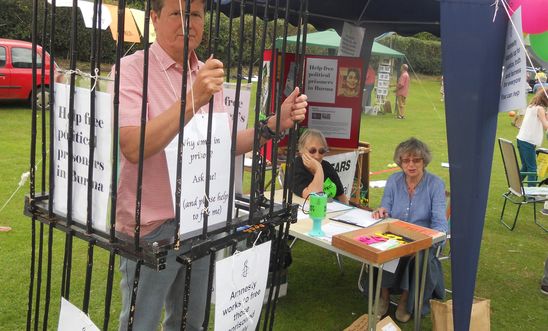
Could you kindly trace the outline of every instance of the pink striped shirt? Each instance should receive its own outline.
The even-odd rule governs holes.
[[[400,76],[397,83],[397,90],[396,95],[398,96],[402,96],[407,97],[409,88],[410,79],[409,75],[407,71],[404,71]]]
[[[159,226],[166,220],[174,217],[174,206],[172,198],[165,152],[163,151],[144,159],[141,210],[141,235],[146,235]],[[149,49],[148,84],[148,107],[147,120],[154,118],[166,110],[180,97],[182,85],[182,65],[177,64],[162,48],[158,43],[153,43]],[[142,97],[144,52],[139,51],[132,55],[125,57],[121,60],[120,85],[119,127],[140,126]],[[138,170],[138,164],[130,163],[120,152],[120,170],[118,190],[116,230],[133,236],[135,221],[136,190]],[[198,59],[193,51],[190,55],[190,74],[194,82],[198,71],[204,65]],[[214,97],[214,111],[223,112],[222,93],[217,93]],[[187,77],[187,91],[190,90],[191,82]],[[208,111],[208,104],[202,109]]]

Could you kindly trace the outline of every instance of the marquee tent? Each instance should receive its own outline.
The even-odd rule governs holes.
[[[328,29],[328,30],[316,32],[308,33],[307,36],[307,46],[315,46],[323,48],[338,49],[340,42],[341,37],[339,35],[334,29]],[[374,41],[371,52],[372,55],[379,55],[397,58],[404,58],[405,54],[402,53]],[[288,44],[296,44],[297,40],[297,36],[290,36],[286,39]],[[275,45],[277,49],[282,47],[283,38],[277,38]]]
[[[366,28],[361,56],[365,59],[369,58],[375,37],[385,32],[394,31],[401,35],[409,35],[421,32],[429,32],[442,37],[442,58],[445,87],[447,137],[450,167],[452,215],[451,230],[451,246],[452,251],[451,268],[456,275],[452,278],[454,321],[455,331],[469,330],[471,306],[473,298],[489,185],[496,130],[503,56],[508,19],[500,2],[491,0],[369,0],[365,1],[339,0],[335,1],[305,1],[309,22],[319,31],[333,28],[340,32],[345,21]],[[291,1],[289,19],[294,26],[299,21],[299,1]],[[257,3],[259,8],[264,8],[266,0],[246,1],[243,9],[249,13],[253,12],[253,3]],[[286,0],[269,1],[272,7],[275,3],[285,9]],[[230,13],[230,1],[223,1],[223,12]],[[233,7],[233,12],[240,13],[238,5]]]

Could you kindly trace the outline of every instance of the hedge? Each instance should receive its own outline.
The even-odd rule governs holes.
[[[414,71],[418,73],[430,75],[441,75],[441,49],[439,41],[393,36],[380,42],[405,54]],[[31,41],[32,1],[28,0],[0,0],[0,23],[0,37],[6,38]],[[67,62],[70,58],[70,52],[71,8],[57,7],[56,12],[55,32],[53,49],[56,59]],[[239,44],[239,18],[233,19],[232,34],[232,41],[229,46],[229,19],[221,14],[220,32],[216,57],[226,63],[230,52],[231,66],[235,66],[238,58]],[[262,33],[263,21],[257,18],[257,29],[253,35],[252,27],[252,17],[245,16],[242,60],[244,64],[245,75],[250,62],[257,63],[260,58],[259,50]],[[92,30],[85,27],[80,11],[78,9],[77,28],[76,54],[80,68],[90,61]],[[101,32],[101,63],[110,65],[115,62],[116,50],[116,44],[109,29]],[[48,46],[49,34],[42,43],[42,31],[50,31],[50,21],[49,17],[45,29],[43,25],[44,5],[45,1],[41,1],[38,16],[38,29],[39,33],[38,42],[46,45],[46,49],[51,52]],[[207,50],[209,21],[210,17],[209,12],[206,16],[204,39],[201,46],[197,51],[199,58],[204,59],[210,57]],[[267,33],[266,48],[270,48],[273,38],[274,23],[269,21]],[[142,44],[136,44],[124,43],[125,52],[132,46],[132,51],[142,48]],[[280,37],[283,33],[283,23],[280,19],[276,28],[276,35]],[[296,34],[296,27],[289,26],[288,36]],[[251,58],[251,41],[255,41],[255,55]],[[48,5],[48,14],[50,17],[52,7]],[[231,76],[236,75],[231,71]],[[313,28],[308,29],[312,32]]]
[[[379,41],[383,44],[405,54],[407,59],[407,61],[415,72],[427,75],[441,75],[442,71],[441,64],[441,42],[436,40],[426,40],[410,37],[393,36]]]

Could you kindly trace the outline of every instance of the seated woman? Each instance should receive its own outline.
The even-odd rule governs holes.
[[[311,129],[307,129],[301,136],[298,143],[299,156],[295,159],[294,166],[294,178],[292,187],[292,191],[300,197],[306,198],[312,193],[334,191],[329,188],[335,186],[336,192],[333,197],[343,203],[348,204],[349,200],[344,193],[344,188],[336,171],[332,165],[323,159],[323,155],[328,151],[327,143],[323,134],[319,130]]]
[[[411,138],[397,145],[394,155],[394,160],[403,171],[390,176],[386,185],[381,203],[381,207],[374,211],[372,216],[377,219],[387,217],[398,219],[442,232],[447,232],[445,192],[444,182],[438,177],[429,173],[425,169],[432,159],[430,151],[426,144],[415,138]],[[418,290],[414,285],[414,259],[411,255],[400,259],[398,266],[395,273],[383,272],[379,308],[379,313],[384,316],[388,310],[390,292],[402,294],[394,317],[401,322],[407,322],[410,318],[413,310],[414,296]],[[429,311],[429,301],[432,297],[443,299],[445,292],[442,267],[440,262],[435,255],[435,249],[430,249],[429,261],[425,287],[422,315]]]

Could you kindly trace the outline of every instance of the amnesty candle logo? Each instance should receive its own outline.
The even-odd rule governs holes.
[[[242,270],[242,277],[246,278],[248,275],[249,268],[248,265],[248,260],[246,259],[244,263],[244,266]]]

